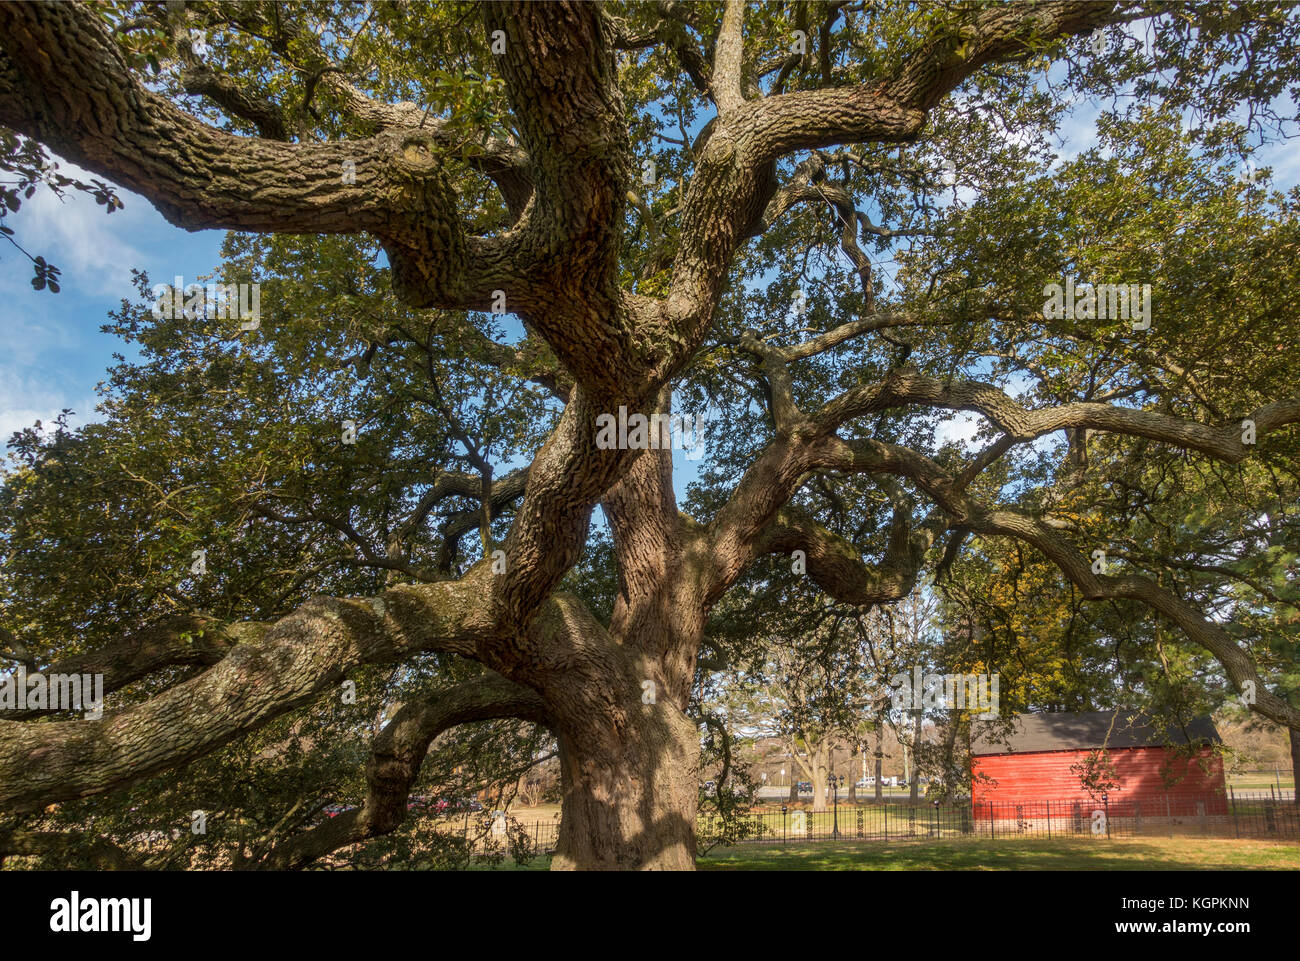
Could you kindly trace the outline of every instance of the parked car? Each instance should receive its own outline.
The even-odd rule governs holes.
[[[801,781],[797,783],[797,791],[800,793],[811,793],[813,789],[811,782],[805,781]]]
[[[439,813],[452,813],[467,812],[476,813],[483,811],[483,805],[475,799],[463,798],[458,799],[452,798],[439,798],[434,805],[434,810]]]

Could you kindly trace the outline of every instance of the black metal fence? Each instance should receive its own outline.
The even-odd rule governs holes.
[[[832,804],[823,812],[786,808],[750,812],[728,822],[705,815],[698,822],[699,836],[708,843],[724,836],[730,844],[779,844],[838,841],[886,842],[935,838],[981,838],[1191,836],[1270,839],[1300,839],[1300,810],[1293,791],[1239,792],[1230,790],[1228,794],[1188,795],[1173,793],[1137,801],[1109,798],[1086,801],[917,802]],[[524,821],[511,819],[507,833],[479,832],[476,848],[527,844],[534,853],[553,851],[558,834],[558,820]]]
[[[798,810],[755,812],[744,816],[741,829],[730,828],[738,843],[788,843],[804,841],[887,841],[929,838],[1093,836],[1097,837],[1198,835],[1223,837],[1300,838],[1300,807],[1295,803],[1294,792],[1231,792],[1227,795],[1194,796],[1170,794],[1137,801],[1106,798],[1088,801],[957,802],[881,803],[833,806],[823,813]],[[722,833],[726,828],[720,821],[703,818],[700,827],[705,835]]]

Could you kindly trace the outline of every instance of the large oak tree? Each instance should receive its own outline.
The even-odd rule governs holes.
[[[714,605],[802,551],[808,579],[836,603],[860,607],[904,598],[928,569],[946,570],[971,538],[1015,540],[1054,564],[1083,600],[1138,604],[1208,655],[1259,715],[1300,731],[1300,710],[1276,691],[1229,615],[1180,582],[1192,543],[1218,520],[1184,522],[1159,552],[1122,546],[1180,495],[1143,474],[1177,462],[1228,473],[1254,462],[1250,508],[1280,518],[1295,490],[1300,396],[1294,395],[1296,201],[1235,177],[1241,152],[1274,127],[1278,97],[1295,96],[1295,16],[1275,4],[1080,3],[829,3],[115,4],[0,4],[0,118],[31,171],[31,142],[146,198],[178,227],[231,229],[225,282],[266,277],[264,355],[124,306],[117,328],[150,346],[145,373],[123,373],[107,424],[25,447],[28,463],[7,481],[6,642],[14,658],[51,672],[102,671],[113,694],[104,720],[0,720],[0,805],[13,814],[123,790],[239,743],[259,728],[335,696],[341,682],[367,668],[439,661],[441,682],[405,691],[397,715],[374,737],[361,807],[268,844],[259,865],[294,867],[397,827],[431,741],[455,726],[505,717],[554,732],[565,795],[556,868],[692,868],[700,739],[691,699]],[[684,511],[674,495],[671,452],[599,446],[601,414],[669,412],[673,404],[710,415],[711,458]],[[177,590],[152,562],[96,600],[80,589],[106,565],[60,546],[92,543],[95,514],[135,517],[130,541],[142,556],[184,558],[214,537],[214,581]],[[1153,284],[1151,329],[1101,317],[1046,318],[1043,285],[1066,280]],[[1074,97],[1104,104],[1099,128],[1111,147],[1054,167],[1047,148]],[[592,543],[597,506],[612,533],[613,601],[604,612],[565,583]],[[979,415],[983,447],[969,454],[935,431],[956,410]],[[303,436],[312,417],[331,435],[352,410],[363,427],[356,452]],[[1291,604],[1293,576],[1277,570],[1263,607]],[[1126,511],[1096,510],[1112,479],[1128,492]],[[131,431],[164,409],[152,455]],[[513,341],[492,320],[502,307],[523,325]],[[41,497],[54,489],[75,493],[62,511]]]

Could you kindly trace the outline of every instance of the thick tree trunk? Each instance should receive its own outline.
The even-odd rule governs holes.
[[[697,726],[672,705],[661,701],[656,704],[638,704],[622,718],[622,731],[613,724],[593,723],[587,731],[558,733],[563,791],[562,816],[553,870],[694,870],[699,740]]]
[[[824,769],[818,768],[812,778],[813,797],[812,812],[817,813],[828,811],[827,789],[827,782]]]
[[[686,562],[694,534],[684,529],[672,490],[672,454],[666,445],[638,455],[630,469],[605,495],[601,503],[612,528],[619,580],[608,633],[620,662],[612,668],[564,661],[556,681],[555,727],[560,748],[563,794],[561,829],[553,869],[694,870],[695,833],[700,777],[700,735],[696,724],[686,716],[706,614],[697,566]],[[655,412],[669,412],[671,392],[663,389],[654,401]]]
[[[914,718],[912,749],[913,766],[912,775],[909,780],[910,802],[915,805],[918,801],[919,795],[919,780],[920,774],[919,759],[921,743],[923,718],[921,712],[917,711]]]
[[[799,801],[801,796],[798,787],[798,781],[804,780],[813,785],[816,765],[815,753],[806,738],[792,737],[788,744],[790,750],[792,783],[791,781],[790,802],[794,803]],[[801,743],[807,751],[806,756],[800,756],[799,749]]]
[[[1300,807],[1300,728],[1293,727],[1289,728],[1290,750],[1292,765],[1293,791],[1293,800],[1296,805]]]
[[[823,741],[811,755],[810,759],[812,768],[812,784],[814,800],[812,809],[814,813],[828,811],[828,799],[827,795],[829,767],[827,742]]]
[[[883,719],[878,718],[875,734],[874,772],[875,780],[875,799],[878,803],[883,801]]]
[[[950,720],[945,733],[943,753],[942,793],[945,798],[951,798],[955,793],[962,775],[962,766],[958,764],[956,751],[956,747],[961,725],[957,720]]]

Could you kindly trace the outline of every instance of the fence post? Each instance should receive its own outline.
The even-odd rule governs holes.
[[[1051,838],[1051,807],[1052,803],[1050,800],[1046,802],[1047,814],[1047,827],[1048,837]]]

